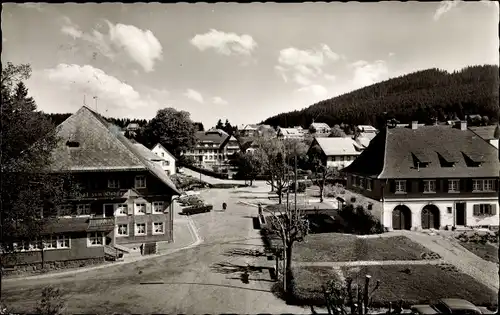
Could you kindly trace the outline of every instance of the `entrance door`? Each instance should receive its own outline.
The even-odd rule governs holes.
[[[466,224],[466,203],[464,202],[459,202],[461,203],[456,203],[456,210],[455,214],[456,220],[456,225],[465,226]]]
[[[104,207],[104,217],[113,217],[114,215],[114,204],[105,204]]]
[[[411,213],[410,209],[405,206],[397,206],[393,211],[393,226],[392,226],[394,230],[404,230],[402,229],[410,230],[411,228]]]
[[[425,229],[433,228],[435,229],[439,229],[439,211],[436,206],[430,205],[426,206],[422,209],[421,219],[422,221],[422,228]]]

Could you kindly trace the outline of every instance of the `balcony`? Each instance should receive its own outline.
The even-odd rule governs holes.
[[[115,222],[114,217],[92,217],[94,218],[89,218],[88,224],[87,231],[108,231],[113,229],[115,224]]]

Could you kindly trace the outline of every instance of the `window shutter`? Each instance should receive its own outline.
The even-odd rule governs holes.
[[[424,182],[423,180],[419,180],[419,192],[424,192]]]
[[[500,180],[496,179],[494,181],[494,190],[496,191],[500,190],[498,189],[499,187],[499,181]]]
[[[478,216],[480,212],[480,205],[478,204],[474,204],[473,207],[473,215]]]
[[[441,191],[442,183],[442,179],[436,179],[436,186],[435,188],[436,192],[440,192]]]
[[[467,179],[466,182],[466,191],[471,192],[473,189],[473,180],[471,179]]]
[[[151,214],[152,210],[152,204],[150,203],[146,203],[146,214]]]
[[[467,188],[467,180],[465,179],[460,179],[459,183],[460,187],[459,187],[461,192],[465,192],[468,191]]]
[[[407,193],[411,193],[412,192],[413,180],[407,180],[406,183],[406,187]]]
[[[491,204],[490,207],[490,214],[492,215],[496,215],[496,206],[498,205],[494,204]]]
[[[390,180],[389,183],[390,187],[390,191],[391,193],[395,193],[396,191],[396,184],[395,180]]]
[[[132,203],[128,203],[127,205],[128,215],[133,215],[134,211],[134,204]]]
[[[449,180],[445,179],[443,179],[442,187],[443,191],[442,189],[443,192],[448,192],[449,190]]]

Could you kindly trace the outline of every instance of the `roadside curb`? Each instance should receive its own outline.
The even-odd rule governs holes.
[[[159,254],[146,256],[139,256],[133,260],[123,261],[108,264],[73,270],[47,274],[37,275],[22,277],[10,278],[6,278],[2,279],[2,283],[7,283],[26,280],[33,280],[56,277],[75,275],[83,272],[107,268],[117,266],[123,265],[145,260],[152,259],[158,257],[166,256],[183,250],[192,248],[198,246],[205,241],[199,236],[199,231],[194,222],[191,218],[188,218],[187,221],[190,232],[194,239],[194,241],[190,244],[180,248],[169,250]]]

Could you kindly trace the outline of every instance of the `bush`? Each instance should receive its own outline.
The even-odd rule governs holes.
[[[298,188],[297,191],[299,193],[305,192],[306,188],[306,183],[302,181],[301,181],[297,183]],[[294,182],[290,184],[289,188],[291,192],[294,192],[295,190],[295,182]]]
[[[362,234],[360,235],[369,234],[379,234],[384,232],[384,228],[380,222],[370,213],[366,210],[360,205],[355,208],[353,205],[346,205],[337,213],[341,219],[343,231],[347,233]]]
[[[188,196],[179,199],[179,203],[183,206],[193,206],[198,205],[203,203],[203,202],[199,197],[195,196]]]
[[[46,315],[56,315],[61,314],[65,304],[64,300],[62,298],[62,294],[59,289],[51,287],[45,287],[42,291],[42,295],[40,301],[39,299],[38,304],[36,307],[36,313]]]

